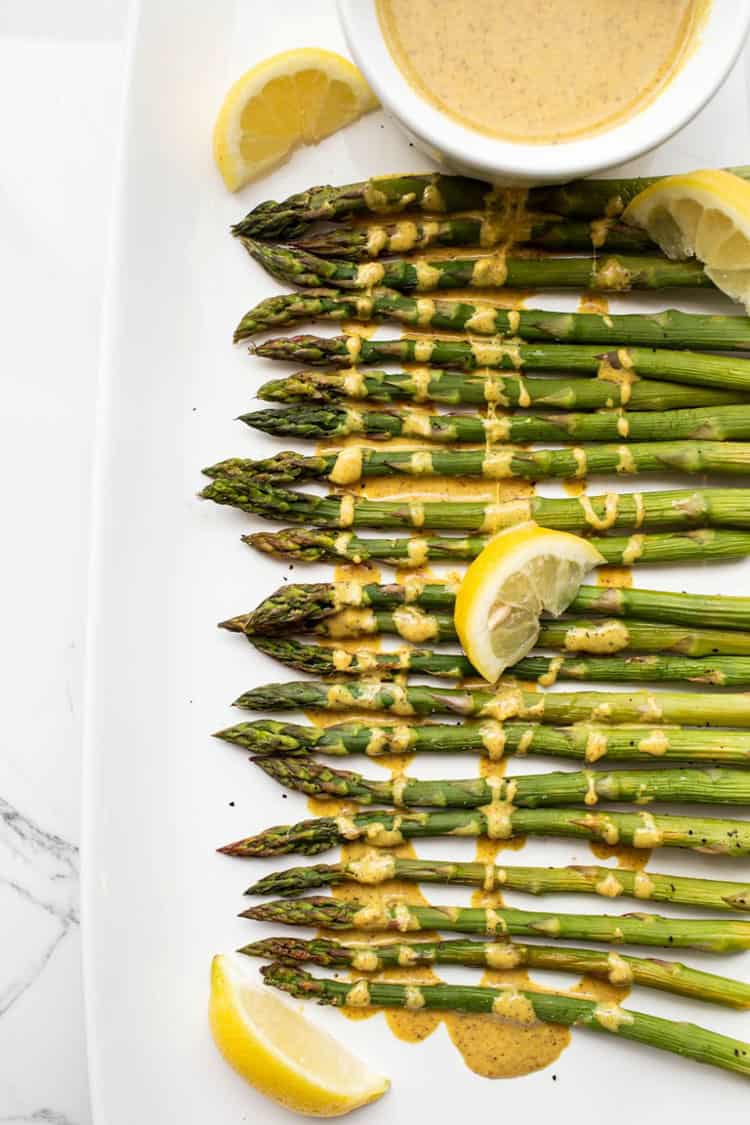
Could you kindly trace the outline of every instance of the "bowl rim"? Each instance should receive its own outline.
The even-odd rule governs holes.
[[[750,29],[750,0],[712,0],[697,42],[681,68],[655,99],[619,125],[591,136],[557,144],[525,144],[497,139],[462,125],[425,101],[410,84],[388,49],[380,29],[375,0],[338,0],[339,15],[351,53],[386,110],[440,159],[468,168],[490,179],[506,177],[539,182],[562,181],[586,175],[623,163],[654,149],[693,119],[720,87],[737,60]]]

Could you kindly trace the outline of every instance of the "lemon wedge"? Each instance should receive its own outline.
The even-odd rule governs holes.
[[[556,616],[564,612],[575,596],[585,575],[593,568],[605,561],[599,552],[586,540],[565,532],[544,529],[533,523],[526,523],[502,532],[491,539],[467,570],[456,596],[454,619],[458,636],[465,653],[482,677],[494,684],[505,670],[528,654],[536,642],[539,632],[539,617],[543,609]]]
[[[340,1116],[381,1097],[389,1087],[388,1080],[370,1070],[331,1036],[308,1021],[302,1013],[267,988],[252,981],[237,955],[217,955],[212,960],[209,1019],[213,1037],[220,1051],[233,1068],[260,1092],[298,1113],[322,1117]]]
[[[301,144],[313,144],[378,106],[378,100],[357,68],[348,60],[333,52],[316,48],[300,48],[277,54],[251,68],[236,81],[227,94],[216,121],[213,138],[214,158],[229,191],[235,191],[284,161],[294,148]]]
[[[729,172],[718,170],[704,170],[665,178],[647,188],[633,199],[622,216],[625,221],[643,228],[669,258],[696,257],[704,263],[706,273],[718,288],[750,310],[750,183]]]

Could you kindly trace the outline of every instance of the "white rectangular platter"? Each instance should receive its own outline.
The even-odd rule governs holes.
[[[136,20],[101,403],[85,810],[85,951],[92,1093],[96,1125],[234,1125],[242,1121],[285,1122],[293,1118],[246,1087],[223,1063],[209,1037],[206,1014],[209,959],[263,933],[261,926],[238,919],[244,887],[271,868],[272,861],[233,861],[214,853],[219,844],[307,815],[303,797],[284,793],[235,749],[212,740],[209,732],[245,716],[228,708],[233,697],[260,682],[296,678],[214,624],[251,607],[283,582],[324,579],[326,567],[289,567],[248,550],[238,536],[258,524],[236,512],[196,500],[201,466],[230,455],[253,456],[280,446],[232,420],[253,406],[254,388],[282,370],[231,345],[231,331],[245,309],[278,289],[228,236],[228,225],[263,198],[278,198],[314,183],[357,181],[371,174],[419,169],[427,163],[379,112],[313,149],[304,150],[264,182],[234,198],[226,193],[212,164],[210,140],[214,116],[228,85],[246,68],[274,51],[311,44],[345,50],[332,1],[147,0]],[[373,1125],[429,1119],[431,1125],[452,1125],[461,1118],[539,1121],[549,1115],[563,1125],[594,1115],[613,1125],[660,1120],[672,1112],[688,1125],[747,1112],[749,1087],[739,1079],[653,1051],[579,1031],[555,1065],[524,1078],[491,1082],[468,1071],[442,1027],[421,1045],[403,1045],[388,1032],[383,1016],[349,1024],[336,1011],[309,1008],[307,1013],[393,1079],[392,1093],[360,1115]],[[626,170],[644,173],[750,162],[745,62],[743,57],[723,89],[702,116],[663,148]],[[639,570],[635,584],[711,592],[749,592],[750,562],[711,568]],[[636,989],[625,1004],[750,1039],[750,1017]],[[654,857],[652,869],[735,877],[747,864],[671,854]],[[520,863],[591,863],[586,843],[531,841]],[[749,978],[750,955],[724,960],[686,953],[690,964]],[[478,767],[466,761],[415,762],[413,772],[462,776]],[[420,843],[419,854],[473,856],[473,841]],[[601,901],[569,898],[530,902],[536,909],[602,910]],[[697,307],[668,296],[665,302],[613,301],[614,312],[674,304]],[[468,892],[434,889],[433,900],[468,902]],[[532,304],[571,309],[575,301],[539,295]],[[515,771],[549,768],[528,763],[511,765]],[[509,895],[509,904],[529,906],[530,899]]]

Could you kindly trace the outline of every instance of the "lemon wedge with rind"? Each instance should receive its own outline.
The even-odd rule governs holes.
[[[297,145],[313,144],[379,106],[378,100],[359,71],[349,60],[334,52],[316,48],[300,48],[277,54],[251,68],[231,87],[217,117],[213,138],[214,158],[229,191],[235,191],[283,162]]]
[[[527,655],[536,642],[540,629],[539,618],[543,610],[557,617],[572,602],[586,573],[606,561],[590,542],[569,533],[544,529],[528,522],[494,536],[467,570],[457,593],[454,612],[456,630],[466,656],[484,679],[494,684],[505,670]]]
[[[750,183],[729,172],[721,170],[704,170],[664,178],[651,185],[633,199],[622,216],[625,221],[643,228],[669,258],[697,257],[704,265],[706,274],[718,288],[750,310]]]
[[[260,1092],[297,1113],[320,1117],[340,1116],[381,1097],[390,1086],[387,1079],[372,1072],[333,1037],[313,1024],[296,1008],[267,988],[252,981],[237,955],[217,955],[212,960],[209,1017],[213,1037],[220,1051],[233,1068]]]

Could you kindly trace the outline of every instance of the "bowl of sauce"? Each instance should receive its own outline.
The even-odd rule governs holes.
[[[499,182],[524,184],[561,181],[595,172],[639,155],[659,144],[689,121],[715,93],[736,60],[750,26],[750,0],[526,0],[338,0],[341,19],[354,58],[386,108],[424,152],[458,170]]]

